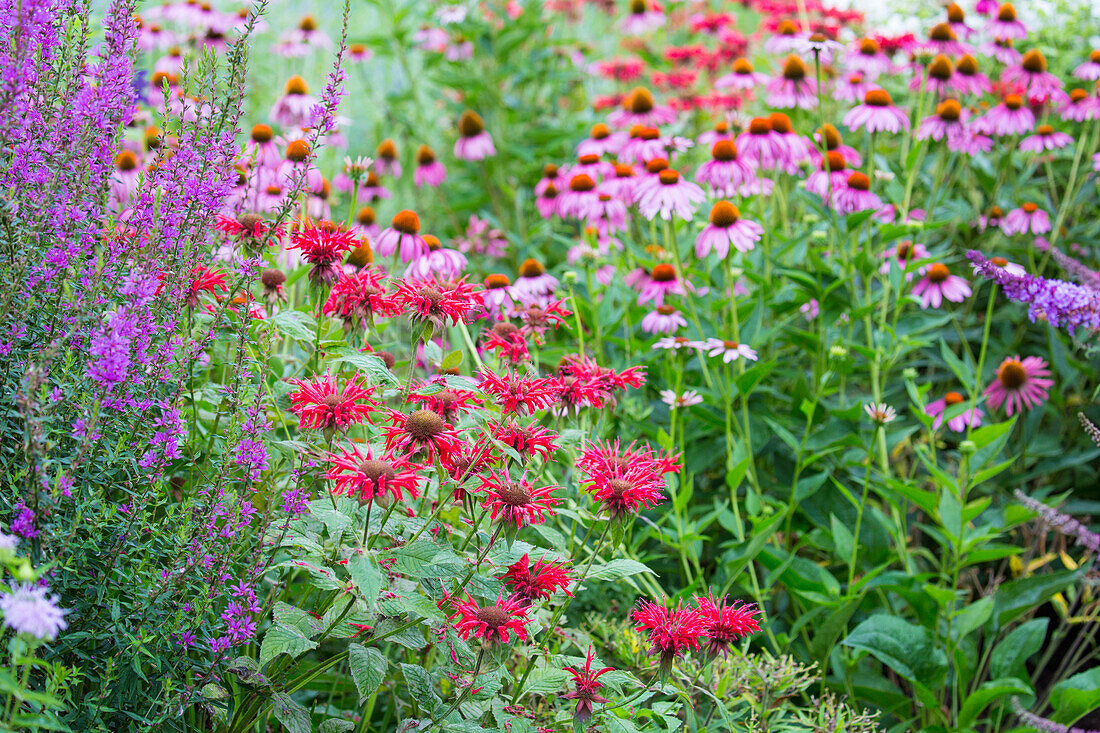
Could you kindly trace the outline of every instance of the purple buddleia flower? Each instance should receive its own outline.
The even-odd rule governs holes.
[[[1079,328],[1100,329],[1100,293],[1089,288],[1056,279],[1048,279],[1033,275],[1013,275],[1003,268],[996,265],[978,251],[972,250],[966,254],[974,266],[975,272],[999,284],[1008,299],[1028,305],[1030,318],[1033,322],[1042,318],[1055,327],[1063,327],[1072,334]]]

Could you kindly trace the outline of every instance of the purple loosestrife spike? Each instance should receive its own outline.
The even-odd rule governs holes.
[[[1015,497],[1028,508],[1038,513],[1041,521],[1048,526],[1062,534],[1074,539],[1076,543],[1084,547],[1093,553],[1100,553],[1100,534],[1093,533],[1077,520],[1025,495],[1021,490],[1017,489],[1014,493]]]
[[[1064,327],[1071,335],[1079,328],[1100,329],[1100,292],[1065,281],[1045,278],[1028,274],[1019,276],[1008,273],[1005,269],[998,267],[978,251],[970,250],[967,254],[978,274],[1001,285],[1006,298],[1029,305],[1029,317],[1033,322],[1042,318],[1055,327]]]
[[[1083,413],[1079,412],[1078,414],[1078,418],[1083,428],[1096,445],[1100,448],[1100,429],[1087,418]]]
[[[1100,733],[1099,731],[1074,727],[1069,727],[1041,717],[1024,709],[1020,704],[1018,698],[1013,697],[1012,704],[1015,713],[1020,720],[1026,725],[1034,728],[1042,733]]]
[[[1035,245],[1038,250],[1050,253],[1052,259],[1064,270],[1071,275],[1084,286],[1093,290],[1100,291],[1100,274],[1085,265],[1078,260],[1064,253],[1052,245],[1046,239],[1036,238]]]

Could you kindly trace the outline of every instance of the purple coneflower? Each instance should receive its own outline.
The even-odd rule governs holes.
[[[891,96],[884,90],[874,89],[866,93],[863,104],[856,107],[847,113],[843,119],[844,124],[854,131],[863,127],[869,132],[885,131],[894,133],[909,129],[909,120],[907,115],[892,104]]]
[[[752,166],[738,158],[738,152],[735,143],[729,140],[720,140],[712,146],[712,159],[702,164],[697,171],[695,177],[697,181],[709,185],[718,195],[731,195],[744,184],[752,181],[756,177]]]
[[[1018,20],[1014,5],[1006,2],[999,6],[996,16],[987,23],[985,29],[987,34],[996,39],[1024,39],[1027,35],[1027,30],[1023,23]]]
[[[1090,52],[1088,60],[1076,67],[1072,72],[1074,77],[1082,80],[1091,81],[1100,80],[1100,48]]]
[[[758,361],[758,355],[756,351],[747,345],[739,342],[711,338],[704,341],[703,348],[712,357],[721,357],[723,362],[728,364],[742,358],[748,361]]]
[[[762,237],[764,231],[762,226],[750,220],[741,219],[739,210],[728,201],[723,200],[715,203],[710,212],[708,225],[700,232],[695,242],[695,253],[699,259],[705,258],[713,250],[722,260],[727,256],[730,244],[741,253],[750,252]]]
[[[1050,215],[1032,202],[1026,202],[1021,206],[1010,211],[1000,222],[1001,230],[1008,236],[1027,233],[1042,234],[1051,231]]]
[[[1026,90],[1028,97],[1037,100],[1049,100],[1062,104],[1066,99],[1066,94],[1063,90],[1063,81],[1048,71],[1047,62],[1040,50],[1032,49],[1023,55],[1019,65],[1009,66],[1002,73],[1001,82],[1010,85],[1022,85]]]
[[[933,429],[937,429],[943,424],[945,415],[948,409],[963,403],[965,399],[959,392],[949,391],[941,398],[930,403],[925,408],[925,413],[934,418]],[[975,406],[964,410],[959,414],[947,420],[948,427],[955,432],[963,432],[969,427],[979,427],[984,413]]]
[[[641,328],[644,332],[654,334],[670,334],[687,325],[686,317],[673,307],[668,305],[660,305],[654,310],[646,314],[641,321]]]
[[[496,155],[496,150],[491,137],[485,128],[483,120],[477,113],[467,109],[461,114],[458,123],[459,138],[455,141],[454,152],[455,157],[463,160],[478,161]]]
[[[945,299],[954,303],[962,302],[965,298],[970,296],[972,291],[968,283],[964,278],[951,274],[947,266],[941,263],[934,263],[925,270],[923,279],[914,286],[912,292],[921,298],[921,305],[923,309],[940,307]]]
[[[1065,148],[1073,143],[1073,138],[1068,134],[1056,131],[1051,125],[1044,124],[1036,128],[1035,134],[1022,139],[1018,148],[1022,151],[1034,152],[1038,153]]]
[[[285,86],[284,95],[275,102],[268,115],[272,120],[285,128],[312,127],[315,121],[314,116],[314,108],[319,105],[319,100],[309,94],[308,86],[302,77],[295,75],[288,80]]]
[[[1036,124],[1034,115],[1021,96],[1014,94],[1007,94],[1002,102],[989,110],[986,114],[976,120],[974,126],[978,131],[998,136],[1021,135],[1032,130]]]
[[[429,146],[421,144],[418,149],[416,157],[416,167],[414,171],[414,184],[419,188],[425,185],[432,187],[438,187],[446,178],[447,172],[445,166],[437,159],[433,150]]]
[[[744,58],[739,58],[734,61],[731,72],[719,77],[714,83],[714,88],[723,89],[727,88],[739,90],[747,90],[767,83],[768,77],[764,74],[755,71],[751,62]]]
[[[797,56],[791,55],[785,60],[781,74],[768,83],[766,89],[767,93],[766,104],[783,109],[796,108],[808,110],[816,108],[817,104],[817,88],[816,81],[809,76],[805,63]]]
[[[856,171],[849,174],[846,183],[838,190],[834,190],[831,204],[839,214],[848,214],[871,209],[876,210],[882,207],[882,201],[877,195],[870,191],[870,179],[861,172]]]
[[[658,217],[668,222],[674,214],[686,221],[690,221],[698,205],[707,197],[701,188],[681,177],[677,171],[668,168],[658,174],[659,185],[650,187],[640,194],[637,203],[639,211],[645,219],[652,220]]]
[[[984,392],[988,406],[995,410],[1005,405],[1006,414],[1010,417],[1016,412],[1031,409],[1046,401],[1048,397],[1048,390],[1053,384],[1047,364],[1044,360],[1038,357],[1030,356],[1022,359],[1018,355],[1006,358],[996,370],[996,380],[991,383]]]
[[[375,250],[382,256],[389,257],[399,252],[401,260],[407,263],[428,253],[428,247],[423,237],[419,234],[420,224],[418,216],[412,210],[402,210],[393,217],[390,227],[382,231],[376,241]]]

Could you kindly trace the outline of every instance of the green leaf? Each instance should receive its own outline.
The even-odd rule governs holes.
[[[958,720],[958,728],[964,730],[972,728],[979,714],[991,704],[996,701],[1010,695],[1026,695],[1032,692],[1030,686],[1018,679],[1008,678],[987,681],[967,697],[959,713]]]
[[[270,320],[281,335],[299,341],[312,342],[316,335],[317,324],[313,317],[305,313],[294,310],[280,310]]]
[[[940,349],[942,358],[962,385],[969,385],[973,384],[973,378],[971,368],[962,362],[947,345],[946,341],[940,338]]]
[[[933,688],[942,685],[947,669],[947,658],[943,650],[936,647],[929,631],[925,628],[887,614],[879,614],[863,621],[841,644],[868,652],[906,679],[922,683]]]
[[[1067,587],[1080,577],[1081,571],[1071,571],[1055,571],[1049,574],[1026,577],[1005,584],[996,590],[994,611],[997,624],[1002,627],[1027,611],[1036,607]]]
[[[652,570],[642,563],[629,559],[614,559],[599,567],[591,571],[588,577],[605,580],[615,580],[641,573],[653,573]]]
[[[356,724],[351,721],[335,718],[331,718],[322,722],[318,728],[318,733],[347,733],[354,730]]]
[[[350,575],[355,586],[365,601],[368,610],[373,608],[384,583],[381,572],[372,557],[364,553],[353,556],[349,560],[347,566]]]
[[[280,625],[276,623],[268,629],[264,636],[261,646],[259,659],[261,666],[266,664],[275,657],[281,654],[288,654],[293,658],[316,647],[317,643],[309,639],[297,630]]]
[[[387,669],[387,662],[385,658],[377,649],[353,643],[349,647],[349,666],[353,680],[359,693],[359,703],[361,704],[377,691],[383,680]]]
[[[380,357],[369,353],[362,353],[350,347],[339,347],[333,352],[337,357],[329,362],[335,364],[344,362],[350,364],[367,377],[369,382],[373,384],[383,383],[396,386],[400,384],[398,378],[393,374]]]
[[[460,350],[454,350],[446,355],[441,364],[441,370],[447,371],[451,370],[458,369],[462,362],[463,358],[463,352]]]
[[[830,514],[830,525],[837,554],[843,559],[851,559],[855,540],[852,533],[844,523],[833,514]]]
[[[993,650],[990,657],[990,673],[993,678],[1012,677],[1027,678],[1025,663],[1034,654],[1040,650],[1044,642],[1049,622],[1048,618],[1035,618],[1024,623],[1011,631]]]
[[[419,665],[402,663],[401,667],[403,675],[408,683],[409,690],[413,697],[424,710],[434,714],[443,702],[436,693],[429,672]]]
[[[390,552],[389,556],[395,560],[394,568],[396,572],[416,578],[421,578],[425,569],[432,563],[439,553],[439,548],[431,541],[424,539],[420,539],[413,543],[399,547]]]
[[[941,490],[941,494],[938,508],[941,524],[948,534],[954,546],[958,547],[961,543],[962,527],[962,506],[952,487],[944,486]]]
[[[956,614],[953,620],[952,631],[956,639],[962,639],[973,631],[979,628],[991,618],[993,611],[993,599],[990,595],[969,605]]]
[[[1057,683],[1051,691],[1050,702],[1056,713],[1051,719],[1066,725],[1071,725],[1085,715],[1100,706],[1100,667],[1093,668]]]
[[[272,700],[273,716],[280,722],[289,733],[312,733],[311,717],[307,709],[295,701],[288,695],[284,693],[275,693]]]

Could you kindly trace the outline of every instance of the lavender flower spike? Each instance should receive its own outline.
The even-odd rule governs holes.
[[[1033,322],[1041,318],[1057,327],[1065,327],[1071,334],[1081,327],[1096,329],[1100,328],[1100,292],[1061,280],[1044,278],[1029,274],[1014,276],[975,250],[971,250],[966,254],[973,264],[976,273],[999,284],[1008,299],[1029,305],[1029,317]]]
[[[1077,520],[1025,495],[1021,490],[1017,489],[1014,493],[1015,497],[1028,508],[1038,513],[1041,521],[1052,528],[1065,535],[1071,537],[1079,544],[1094,553],[1100,553],[1100,534],[1093,533]]]

